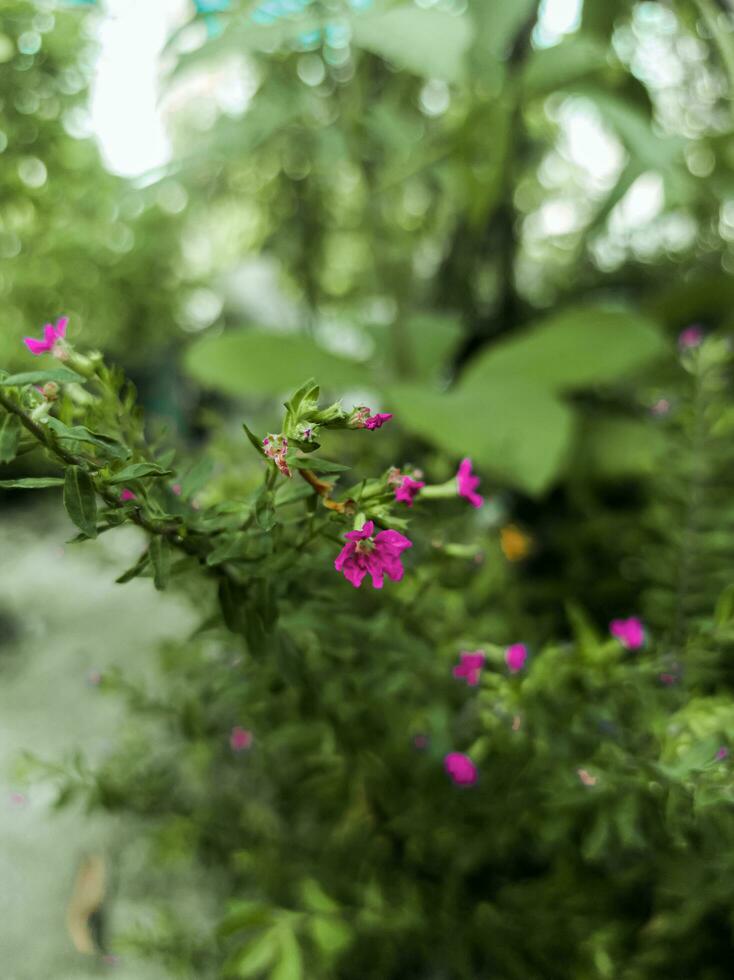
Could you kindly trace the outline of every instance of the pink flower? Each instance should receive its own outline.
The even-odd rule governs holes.
[[[610,634],[619,640],[622,645],[628,650],[635,650],[640,648],[644,645],[645,639],[644,627],[642,622],[639,618],[633,617],[626,620],[612,620],[609,626]]]
[[[456,476],[459,495],[466,498],[476,509],[483,505],[483,497],[476,492],[480,482],[479,478],[472,474],[472,463],[470,459],[466,458],[461,462]]]
[[[29,337],[24,338],[24,342],[28,349],[35,357],[45,353],[56,352],[57,345],[65,336],[68,323],[68,317],[62,317],[57,322],[55,326],[47,323],[44,327],[44,339],[37,339]]]
[[[580,780],[585,786],[590,787],[596,785],[597,781],[597,777],[593,776],[587,770],[580,768],[576,770],[578,776]]]
[[[364,427],[370,430],[379,429],[394,416],[390,413],[376,413],[376,414],[367,418],[364,423]]]
[[[402,476],[400,483],[395,489],[395,497],[396,501],[404,503],[409,507],[412,507],[414,499],[425,485],[423,481],[415,480],[408,476]]]
[[[386,530],[379,532],[373,539],[374,521],[367,521],[360,530],[355,530],[345,534],[347,543],[335,560],[334,566],[337,571],[342,571],[347,580],[355,587],[359,587],[366,574],[371,575],[373,587],[377,589],[382,588],[385,573],[393,581],[401,581],[404,571],[400,555],[403,550],[412,547],[412,542],[396,530]]]
[[[119,498],[121,502],[129,502],[133,500],[137,499],[136,494],[128,488],[126,488],[121,491]]]
[[[722,761],[729,756],[729,750],[726,746],[721,746],[717,751],[715,756],[717,761]]]
[[[453,676],[459,679],[464,678],[469,686],[475,686],[478,684],[480,675],[485,659],[485,653],[482,651],[470,652],[461,651],[460,656],[461,663],[453,668]]]
[[[364,406],[359,406],[354,409],[349,420],[349,425],[354,428],[365,428],[371,430],[379,429],[394,416],[389,413],[377,413],[372,415],[370,409]]]
[[[508,647],[505,652],[505,661],[511,673],[516,673],[522,670],[526,662],[528,654],[527,648],[525,644],[513,644]]]
[[[171,489],[174,495],[178,496],[182,496],[182,485],[178,483],[172,485]]]
[[[429,739],[427,735],[423,734],[416,734],[413,738],[413,744],[415,748],[419,750],[423,750],[427,748],[429,743]]]
[[[262,442],[264,449],[265,455],[272,460],[283,475],[291,478],[292,474],[287,462],[286,458],[288,450],[288,441],[287,437],[281,434],[271,434],[264,438]]]
[[[230,745],[233,751],[238,752],[251,748],[253,740],[253,733],[239,726],[232,727],[230,735]]]
[[[678,341],[679,347],[684,350],[690,349],[698,347],[702,343],[704,336],[703,329],[697,325],[693,325],[686,328],[679,334]]]
[[[462,753],[453,752],[446,755],[444,759],[444,768],[455,784],[465,786],[472,785],[476,782],[478,774],[476,766],[468,756]]]

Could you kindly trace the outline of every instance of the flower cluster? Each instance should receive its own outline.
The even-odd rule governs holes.
[[[266,456],[273,461],[283,475],[290,478],[292,474],[286,459],[288,451],[288,441],[287,437],[281,434],[270,434],[262,440],[263,450]]]

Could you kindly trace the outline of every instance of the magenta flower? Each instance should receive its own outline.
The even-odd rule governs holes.
[[[425,485],[423,481],[415,480],[408,476],[402,476],[399,484],[395,489],[395,498],[397,502],[405,503],[408,507],[412,507],[414,499]]]
[[[702,343],[704,336],[703,329],[697,325],[693,325],[686,328],[679,334],[678,341],[679,347],[684,350],[690,349],[698,347]]]
[[[253,740],[253,733],[239,726],[232,727],[230,735],[230,745],[233,751],[238,752],[251,748]]]
[[[288,450],[288,441],[287,437],[281,434],[271,434],[264,438],[262,442],[265,455],[272,460],[283,475],[291,478],[292,474],[287,462],[286,458]]]
[[[24,338],[24,342],[28,349],[35,357],[45,353],[57,353],[57,344],[65,338],[68,321],[68,317],[62,317],[57,321],[56,325],[48,324],[44,325],[44,339],[37,339],[29,337]]]
[[[363,579],[369,573],[374,588],[378,589],[382,588],[385,574],[393,581],[400,581],[404,573],[400,552],[412,546],[412,541],[395,530],[386,530],[379,532],[373,539],[374,521],[367,521],[360,530],[355,530],[345,534],[347,543],[337,557],[334,564],[335,569],[342,572],[349,582],[356,588],[360,587]]]
[[[358,428],[365,428],[371,430],[379,429],[394,416],[389,413],[379,413],[371,414],[371,409],[364,406],[358,406],[353,411],[348,421],[349,427]]]
[[[505,661],[510,672],[516,673],[522,670],[526,662],[528,654],[527,648],[525,644],[513,644],[508,647],[505,652]]]
[[[380,429],[386,422],[393,418],[393,414],[389,413],[376,413],[376,414],[367,418],[364,423],[364,427],[370,430]]]
[[[464,678],[469,686],[475,686],[478,684],[480,675],[485,659],[485,653],[482,651],[468,652],[462,651],[460,654],[460,664],[453,668],[453,677],[460,679]]]
[[[469,458],[465,458],[460,465],[456,476],[459,495],[467,499],[476,509],[483,505],[483,497],[476,492],[480,482],[479,478],[472,474],[472,463]]]
[[[182,496],[182,486],[180,483],[176,483],[171,486],[172,493],[177,496]]]
[[[476,782],[478,774],[476,766],[468,756],[462,753],[453,752],[447,754],[444,759],[444,768],[455,784],[465,786],[472,785]]]
[[[625,620],[612,620],[609,626],[610,634],[617,639],[628,650],[635,650],[640,648],[644,645],[645,639],[644,627],[642,621],[638,618],[632,617]]]
[[[119,498],[121,502],[129,502],[137,499],[136,494],[128,488],[124,488],[121,492]]]
[[[722,761],[729,757],[729,750],[726,746],[722,746],[717,750],[716,755],[716,761]]]

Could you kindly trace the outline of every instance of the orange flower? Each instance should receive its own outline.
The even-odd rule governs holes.
[[[520,561],[529,554],[533,543],[533,539],[514,524],[510,524],[500,530],[500,545],[504,555],[508,561],[513,562]]]

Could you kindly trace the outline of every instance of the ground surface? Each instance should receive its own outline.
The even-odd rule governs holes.
[[[121,708],[94,685],[94,675],[114,664],[143,668],[154,660],[155,646],[160,638],[185,635],[193,623],[187,606],[174,596],[156,594],[149,580],[139,580],[120,587],[113,580],[139,554],[141,541],[134,532],[111,532],[93,544],[65,545],[72,528],[46,517],[44,511],[0,512],[0,977],[4,980],[71,980],[108,975],[120,980],[163,980],[166,972],[124,956],[109,965],[80,955],[73,949],[65,928],[65,908],[78,863],[86,852],[108,852],[123,837],[134,840],[134,828],[119,825],[113,818],[87,815],[78,810],[51,811],[49,805],[55,796],[51,786],[35,783],[27,787],[19,777],[16,759],[26,749],[46,759],[58,759],[79,747],[94,757],[116,738]],[[117,883],[116,914],[136,915],[135,902],[127,896],[125,878]]]

